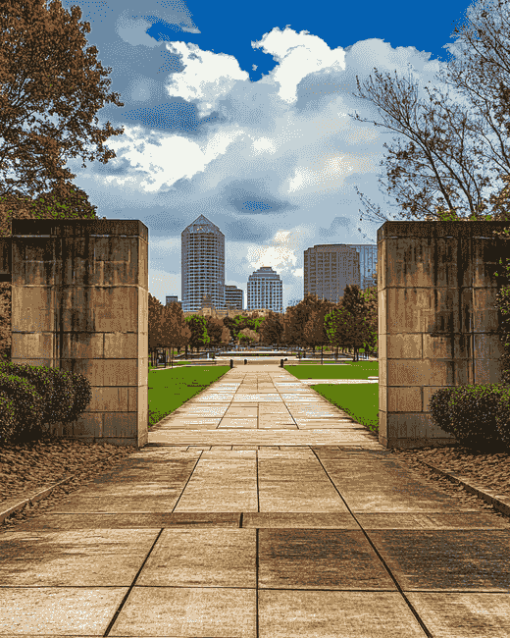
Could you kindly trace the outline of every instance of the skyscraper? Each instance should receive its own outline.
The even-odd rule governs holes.
[[[182,307],[184,312],[201,310],[204,295],[209,295],[213,306],[217,309],[225,309],[225,237],[218,227],[210,222],[205,216],[201,215],[181,233],[181,266],[182,288]]]
[[[249,276],[247,290],[247,310],[263,309],[265,308],[279,313],[283,313],[282,294],[282,282],[278,274],[270,267],[263,267]]]
[[[316,294],[319,298],[336,303],[343,296],[345,287],[349,285],[359,284],[360,280],[359,261],[359,255],[355,249],[342,244],[329,244],[325,245],[317,245],[307,249],[304,253],[304,295],[309,293]]]
[[[366,244],[355,245],[351,244],[326,244],[307,249],[304,254],[304,294],[310,293],[317,294],[319,298],[337,303],[340,297],[343,297],[346,285],[357,285],[363,290],[369,286],[375,285],[375,280],[371,274],[376,272],[377,254],[377,246]]]
[[[360,272],[360,287],[363,291],[368,287],[373,287],[376,282],[376,272],[378,256],[376,244],[346,244],[349,246],[355,248],[359,254]]]

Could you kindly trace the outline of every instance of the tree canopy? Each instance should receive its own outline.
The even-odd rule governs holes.
[[[69,184],[75,176],[65,165],[68,160],[78,156],[89,161],[97,159],[104,164],[117,155],[102,145],[108,138],[123,133],[124,128],[114,129],[108,121],[103,128],[98,127],[97,111],[110,102],[122,107],[118,93],[106,93],[112,81],[107,78],[112,68],[104,69],[96,58],[98,51],[96,47],[85,48],[87,42],[85,34],[91,31],[89,22],[80,23],[81,11],[78,6],[72,6],[70,15],[62,6],[60,0],[52,0],[50,5],[40,0],[4,0],[0,6],[0,145],[0,195],[27,195],[31,197],[50,192]]]

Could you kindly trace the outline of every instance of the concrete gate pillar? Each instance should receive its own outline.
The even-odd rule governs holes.
[[[506,227],[505,222],[386,222],[378,231],[379,385],[379,442],[386,447],[413,448],[448,444],[456,439],[436,426],[431,417],[429,402],[432,395],[440,388],[461,385],[497,383],[501,381],[500,357],[503,353],[503,347],[498,335],[498,311],[495,306],[497,293],[504,281],[502,276],[495,277],[494,272],[505,273],[498,259],[508,257],[510,243],[493,235],[492,229],[499,231]]]
[[[116,445],[132,445],[143,447],[148,442],[148,228],[138,220],[24,220],[12,221],[12,238],[3,239],[3,281],[10,272],[12,285],[12,346],[11,357],[13,362],[47,366],[83,374],[91,381],[92,399],[87,409],[76,422],[52,427],[60,437],[88,442],[104,441]]]

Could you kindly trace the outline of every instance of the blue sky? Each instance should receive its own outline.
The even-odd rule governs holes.
[[[283,305],[303,297],[303,250],[318,243],[375,243],[379,224],[360,219],[361,204],[355,185],[391,218],[398,219],[398,211],[377,180],[386,175],[380,163],[395,134],[373,124],[354,122],[347,113],[381,121],[377,109],[356,97],[356,75],[365,80],[375,69],[407,76],[408,64],[419,81],[437,83],[436,73],[449,59],[448,49],[454,27],[464,21],[469,3],[459,0],[419,2],[316,2],[312,5],[280,0],[245,4],[228,0],[222,2],[171,0],[61,0],[65,9],[77,4],[82,9],[82,20],[92,24],[87,42],[98,47],[101,64],[112,69],[110,91],[120,92],[124,107],[108,106],[98,112],[99,123],[125,127],[124,135],[110,138],[107,144],[118,156],[106,164],[71,159],[68,164],[100,215],[115,219],[139,219],[149,227],[149,291],[164,304],[166,295],[181,295],[181,231],[202,213],[226,235],[226,284],[242,287],[245,297],[248,276],[261,266],[272,266],[283,279]]]

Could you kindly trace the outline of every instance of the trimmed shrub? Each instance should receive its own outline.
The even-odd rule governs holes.
[[[3,396],[7,397],[9,403],[13,405],[15,410],[14,423],[5,423],[6,431],[2,431],[2,436],[6,441],[14,439],[26,439],[41,432],[43,423],[42,419],[44,403],[43,399],[37,392],[35,387],[28,379],[4,373],[0,375],[0,388]]]
[[[444,431],[454,435],[457,440],[464,446],[484,451],[494,451],[506,447],[499,435],[496,419],[498,414],[503,414],[500,407],[500,392],[504,386],[496,384],[474,386],[472,385],[443,388],[436,392],[430,400],[430,404],[433,420]]]
[[[42,401],[38,411],[40,417],[37,424],[33,423],[28,427],[23,427],[23,419],[17,414],[19,402],[14,398],[15,426],[9,423],[6,416],[5,431],[14,429],[20,433],[22,429],[25,437],[36,438],[55,438],[50,429],[44,427],[52,424],[73,422],[81,415],[90,402],[92,395],[90,382],[83,375],[44,366],[31,366],[27,364],[15,364],[8,362],[0,362],[0,380],[3,376],[12,375],[24,379],[32,385]]]
[[[504,386],[499,389],[499,401],[496,416],[496,426],[499,437],[507,448],[510,449],[510,386]]]
[[[16,413],[13,400],[0,389],[0,437],[6,440],[12,438],[16,431]]]

